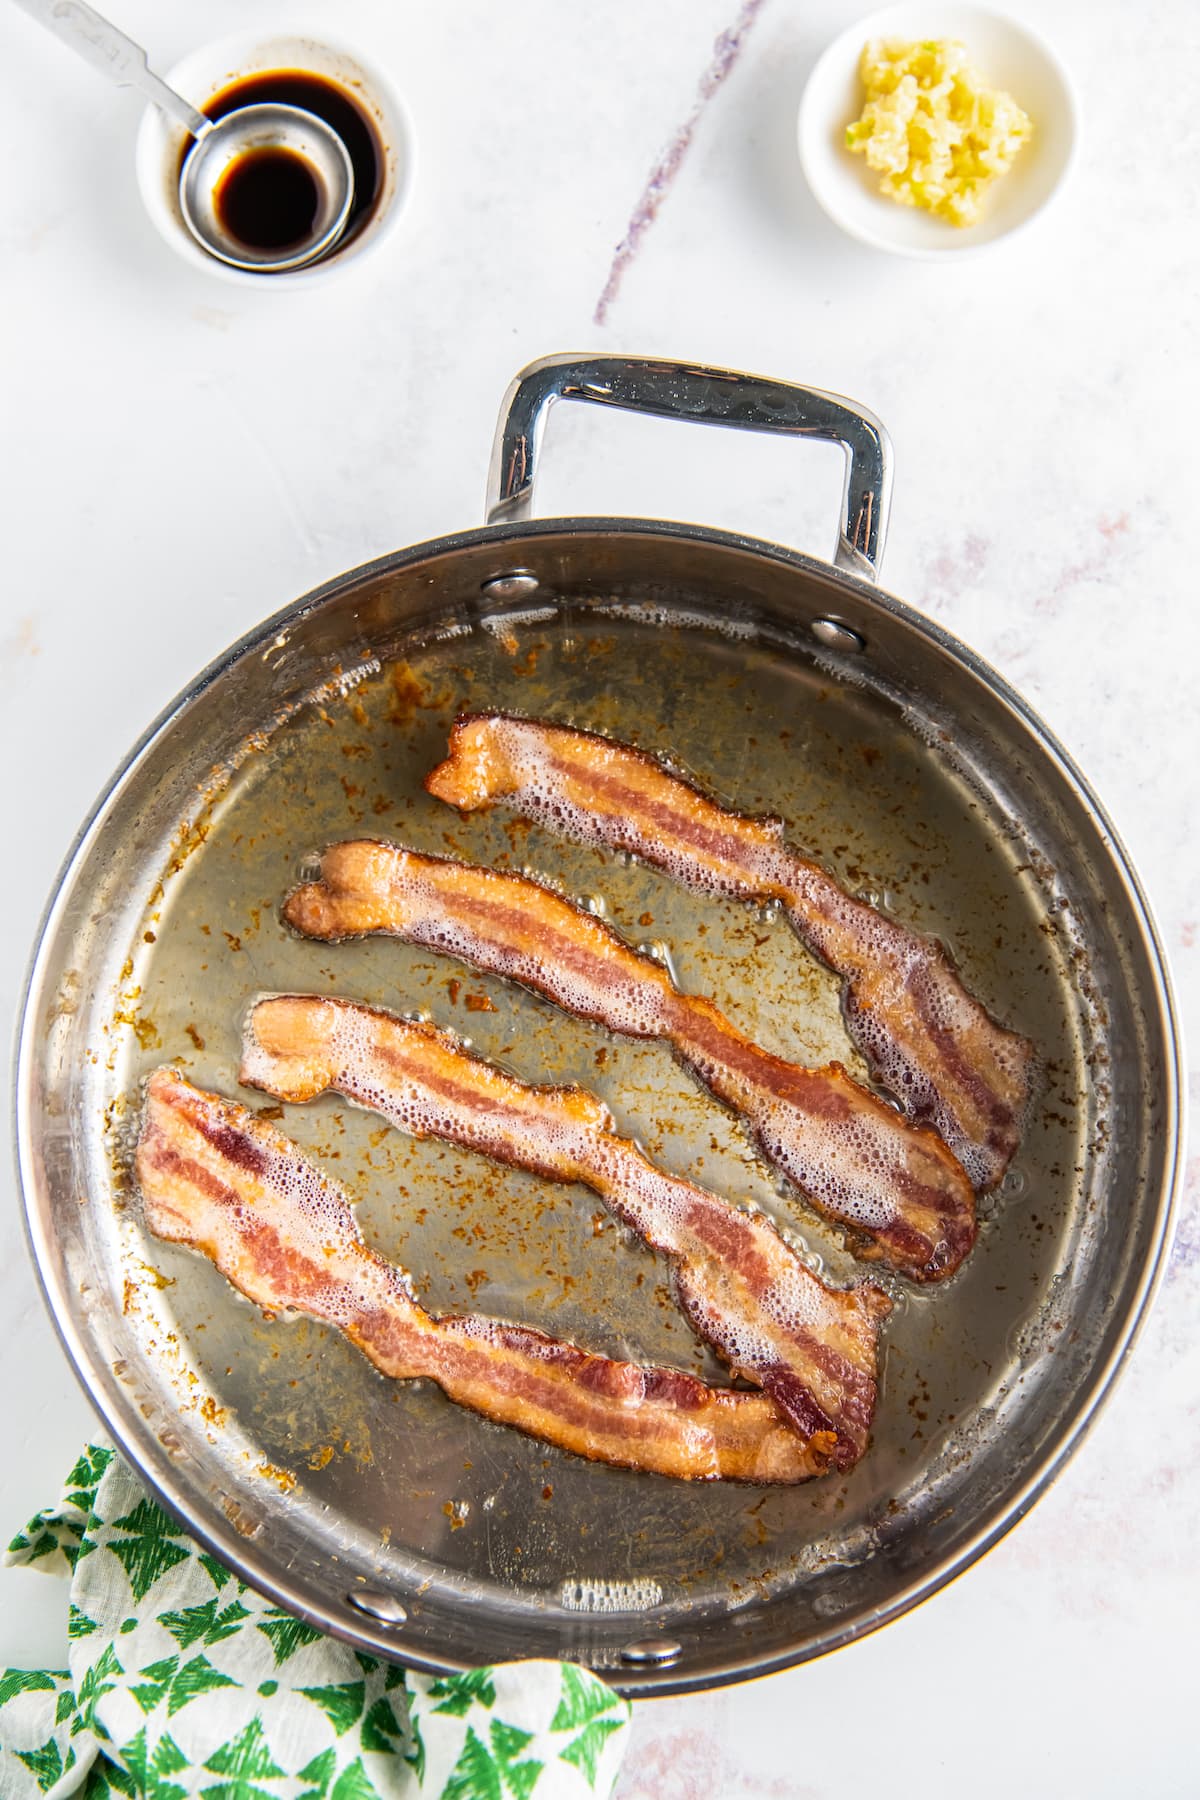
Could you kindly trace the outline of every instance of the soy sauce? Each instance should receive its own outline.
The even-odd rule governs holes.
[[[342,85],[307,70],[278,69],[249,74],[217,92],[202,109],[215,120],[243,106],[271,102],[296,106],[324,120],[341,138],[352,162],[353,195],[340,250],[368,224],[381,194],[385,169],[385,153],[367,112]],[[216,198],[221,218],[231,233],[253,249],[275,250],[303,240],[311,228],[319,200],[315,179],[298,157],[281,150],[252,151],[238,161],[223,179]],[[233,213],[235,198],[241,210]]]
[[[318,183],[305,159],[283,147],[266,147],[248,151],[229,166],[217,185],[214,196],[216,213],[225,230],[247,248],[259,251],[281,251],[304,242],[312,233],[320,198]]]

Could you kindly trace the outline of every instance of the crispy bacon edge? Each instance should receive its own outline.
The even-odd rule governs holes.
[[[956,1270],[973,1245],[977,1231],[974,1192],[960,1165],[933,1130],[911,1124],[835,1064],[812,1070],[787,1062],[746,1039],[708,998],[681,993],[661,966],[633,950],[612,928],[541,884],[520,876],[425,854],[375,840],[350,840],[327,848],[321,862],[321,879],[297,888],[284,903],[284,920],[305,936],[331,941],[378,933],[401,937],[519,982],[571,1012],[625,1035],[668,1040],[686,1068],[747,1123],[760,1149],[824,1215],[848,1228],[852,1250],[864,1260],[882,1262],[917,1281],[938,1281]]]
[[[834,1465],[847,1471],[866,1450],[877,1394],[878,1326],[892,1306],[883,1291],[867,1283],[848,1291],[828,1288],[801,1260],[767,1218],[738,1211],[729,1202],[653,1165],[633,1143],[616,1135],[607,1107],[580,1087],[532,1087],[471,1053],[451,1033],[349,1000],[288,994],[260,1000],[246,1016],[240,1081],[287,1102],[304,1102],[332,1089],[415,1137],[436,1137],[552,1180],[591,1187],[619,1220],[672,1260],[676,1297],[695,1330],[740,1374],[763,1388],[783,1416],[805,1437],[835,1433]]]
[[[835,1446],[831,1432],[805,1438],[786,1426],[765,1395],[712,1388],[685,1372],[611,1360],[524,1326],[476,1315],[434,1317],[414,1300],[406,1272],[375,1254],[363,1240],[346,1191],[309,1161],[291,1141],[243,1106],[191,1085],[177,1069],[161,1068],[149,1078],[136,1158],[146,1224],[155,1236],[200,1250],[245,1297],[272,1312],[301,1313],[337,1327],[386,1375],[397,1379],[430,1378],[453,1400],[486,1417],[593,1460],[685,1479],[793,1484],[827,1472]]]
[[[579,841],[633,855],[694,890],[760,904],[780,902],[801,942],[841,978],[843,1013],[849,1034],[866,1058],[874,1078],[900,1101],[911,1119],[935,1127],[981,1192],[998,1183],[1019,1144],[1037,1063],[1031,1042],[999,1024],[966,990],[945,948],[848,894],[827,872],[785,845],[783,821],[729,810],[647,752],[592,732],[501,712],[462,714],[452,728],[447,758],[426,776],[427,791],[464,812],[499,804]]]

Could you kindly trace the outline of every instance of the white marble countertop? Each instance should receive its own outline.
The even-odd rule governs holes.
[[[330,285],[285,294],[240,291],[184,267],[149,230],[131,176],[137,102],[108,88],[11,8],[0,17],[0,139],[11,171],[0,206],[5,575],[0,606],[8,863],[0,938],[0,995],[14,1012],[28,943],[61,855],[106,773],[165,701],[241,630],[320,580],[393,547],[477,522],[497,401],[516,368],[549,350],[595,348],[684,356],[803,380],[859,398],[883,416],[897,444],[898,474],[886,583],[965,638],[1023,690],[1094,778],[1145,877],[1173,961],[1186,1028],[1200,1038],[1200,788],[1195,680],[1200,638],[1188,549],[1196,490],[1197,123],[1180,103],[1200,82],[1198,14],[1186,0],[1050,0],[1021,7],[1065,53],[1085,105],[1084,153],[1071,190],[1049,217],[994,252],[949,268],[883,258],[837,235],[806,195],[792,151],[795,102],[814,54],[861,9],[845,0],[587,0],[461,0],[444,8],[219,0],[169,9],[123,0],[120,19],[167,65],[198,42],[248,27],[328,29],[388,67],[411,109],[418,165],[406,217],[379,256]],[[1073,1796],[1200,1793],[1193,1711],[1200,1588],[1200,1165],[1193,1162],[1173,1264],[1130,1371],[1080,1453],[1029,1519],[945,1594],[885,1631],[821,1663],[732,1690],[642,1706],[620,1793],[628,1800],[723,1796]],[[746,529],[827,552],[840,473],[836,453],[695,432],[663,456],[663,427],[565,409],[552,427],[542,511],[653,512]],[[92,1419],[56,1344],[28,1263],[7,1170],[0,1256],[0,1535],[52,1497]],[[62,1660],[65,1600],[52,1582],[10,1571],[0,1576],[0,1661]],[[634,251],[609,275],[633,220]]]

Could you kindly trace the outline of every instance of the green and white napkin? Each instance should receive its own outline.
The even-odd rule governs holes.
[[[69,1475],[58,1505],[39,1514],[9,1547],[6,1560],[71,1577],[67,1670],[0,1670],[0,1794],[6,1800],[119,1795],[141,1800],[575,1800],[610,1795],[629,1734],[630,1706],[595,1676],[575,1666],[540,1660],[507,1664],[442,1678],[417,1674],[352,1650],[268,1603],[197,1546],[149,1497],[127,1465],[106,1445],[90,1445]]]

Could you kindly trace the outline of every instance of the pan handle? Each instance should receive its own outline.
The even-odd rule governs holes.
[[[528,519],[546,415],[554,401],[572,399],[651,415],[838,442],[846,452],[846,470],[835,564],[870,580],[876,579],[887,530],[892,480],[890,439],[876,416],[844,398],[816,389],[717,368],[645,358],[571,354],[548,357],[529,365],[516,377],[505,395],[493,450],[487,490],[487,519],[494,524]]]

